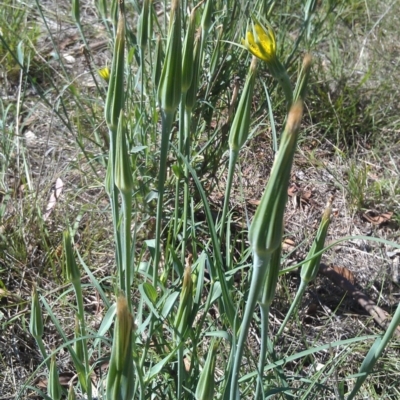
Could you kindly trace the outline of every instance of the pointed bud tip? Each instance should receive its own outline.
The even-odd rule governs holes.
[[[250,64],[250,69],[253,71],[255,71],[257,67],[257,58],[258,57],[254,56],[252,58],[251,66]]]
[[[301,100],[297,100],[292,106],[289,112],[287,123],[286,127],[288,131],[293,132],[297,132],[300,126],[301,122],[302,115],[303,109],[303,103]]]
[[[180,3],[179,5],[180,1],[178,0],[172,0],[171,5],[171,10],[175,10],[179,9]]]
[[[332,209],[332,205],[334,198],[333,194],[332,196],[329,197],[325,210],[323,214],[323,219],[325,220],[329,220],[331,215]]]
[[[124,341],[126,347],[127,340],[130,336],[130,333],[133,327],[133,317],[130,313],[128,307],[128,303],[126,298],[124,295],[120,294],[117,299],[117,308],[116,312],[117,316],[117,320],[120,327],[120,334]]]
[[[311,67],[312,61],[312,55],[309,53],[308,53],[304,56],[303,61],[303,68],[308,69]]]
[[[124,295],[120,294],[117,299],[117,315],[121,315],[121,313],[125,313],[125,312],[127,309],[128,308],[127,301],[126,297]]]
[[[187,287],[192,284],[192,280],[191,277],[192,273],[190,265],[189,265],[185,267],[184,274],[183,284],[186,288]]]

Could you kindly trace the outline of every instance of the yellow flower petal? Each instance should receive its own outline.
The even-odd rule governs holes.
[[[110,75],[110,71],[108,67],[103,67],[105,68],[100,69],[98,72],[99,75],[107,82],[109,81]]]
[[[270,58],[275,57],[276,53],[276,45],[275,36],[272,29],[262,27],[260,24],[256,23],[254,27],[255,31],[257,35],[256,41],[262,51],[266,57]]]
[[[270,27],[266,28],[256,21],[253,25],[253,30],[246,33],[246,39],[242,41],[246,48],[254,55],[259,58],[268,63],[275,60],[276,56],[276,42],[274,33]]]
[[[242,43],[246,49],[252,53],[256,57],[266,62],[270,72],[273,77],[278,80],[284,91],[288,106],[289,108],[293,101],[293,93],[290,81],[285,68],[278,59],[276,53],[276,40],[274,32],[271,26],[266,21],[266,25],[261,24],[256,18],[253,18],[252,29],[246,32],[245,39],[242,39]]]

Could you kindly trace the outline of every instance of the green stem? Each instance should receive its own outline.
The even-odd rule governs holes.
[[[184,263],[184,259],[185,253],[187,247],[188,235],[188,229],[189,207],[189,170],[187,165],[185,162],[184,169],[184,190],[183,213],[183,236],[182,259],[182,263]],[[183,153],[186,158],[187,162],[190,163],[190,137],[191,115],[191,109],[185,108],[184,119],[184,142]]]
[[[140,70],[141,76],[141,82],[140,101],[140,114],[143,118],[144,112],[144,82],[145,62],[144,58],[145,52],[145,48],[141,46],[140,51],[140,59],[141,67],[140,65],[141,72]],[[144,132],[143,126],[143,122],[142,120],[140,125],[141,137],[141,141],[144,146],[147,146],[147,138]],[[147,149],[146,152],[147,154]]]
[[[179,346],[178,350],[177,351],[177,359],[178,369],[177,374],[178,378],[177,389],[177,399],[181,399],[182,397],[182,390],[184,379],[184,372],[185,374],[183,362],[184,352],[183,346]],[[179,339],[176,344],[179,345]]]
[[[270,305],[265,303],[260,303],[261,321],[261,343],[260,356],[258,366],[258,375],[256,392],[255,396],[255,400],[262,399],[263,391],[263,371],[267,353],[268,349],[268,337],[269,315]]]
[[[175,194],[175,207],[174,230],[174,235],[176,239],[178,236],[178,229],[180,228],[179,219],[179,214],[181,209],[180,204],[180,199],[181,179],[180,172],[183,165],[180,158],[177,157],[179,169],[178,174],[176,181]],[[179,141],[178,146],[179,152],[183,154],[184,142],[184,131],[185,127],[184,120],[184,107],[186,95],[182,92],[182,97],[179,109]],[[185,243],[183,243],[182,250],[182,254],[181,261],[183,265],[184,263],[185,247]]]
[[[124,284],[122,264],[121,243],[120,234],[118,228],[119,221],[119,217],[118,198],[119,192],[114,183],[115,166],[116,146],[116,133],[109,129],[110,141],[109,158],[107,170],[106,185],[106,191],[109,195],[112,212],[114,233],[114,236],[116,244],[116,259],[119,283],[119,288],[124,291],[125,289]]]
[[[73,283],[74,288],[77,301],[78,314],[80,335],[82,342],[83,353],[84,357],[85,371],[86,393],[89,400],[93,399],[92,398],[92,387],[90,370],[90,366],[87,342],[86,336],[85,323],[85,313],[83,299],[83,295],[80,281],[78,280],[75,284]]]
[[[156,231],[155,254],[153,269],[153,286],[157,287],[158,268],[161,257],[161,237],[162,223],[163,203],[166,172],[166,167],[169,144],[169,136],[172,125],[174,112],[167,112],[162,109],[162,134],[161,141],[160,164],[159,174],[158,191],[157,216],[156,217]]]
[[[308,282],[302,280],[299,287],[295,297],[291,304],[289,311],[288,311],[282,324],[280,327],[276,336],[276,340],[278,339],[283,332],[286,325],[295,310],[297,309],[303,295],[306,289]]]
[[[138,378],[138,382],[140,390],[139,398],[140,400],[144,400],[145,398],[146,388],[145,384],[141,365],[139,359],[138,359],[136,351],[134,349],[134,358],[133,356],[136,366],[135,370]],[[132,338],[134,342],[134,340],[136,339]],[[135,391],[136,393],[136,387],[135,389],[134,393]],[[135,346],[135,344],[132,345]]]
[[[392,337],[400,323],[400,304],[399,304],[389,326],[386,331],[382,338],[378,337],[365,358],[360,368],[357,380],[353,389],[349,396],[348,395],[347,400],[352,400],[357,393],[364,382],[368,376],[372,371],[375,364],[382,354],[388,343]]]
[[[254,310],[264,284],[266,271],[271,256],[270,253],[264,253],[258,254],[256,251],[253,256],[253,271],[250,289],[240,330],[240,332],[236,348],[236,352],[234,355],[234,362],[232,374],[230,399],[235,400],[239,397],[239,389],[238,384],[240,368],[245,345]]]
[[[132,205],[132,198],[130,194],[124,193],[121,192],[122,202],[123,218],[122,229],[121,233],[122,237],[121,243],[122,247],[122,269],[124,272],[124,278],[125,288],[128,306],[128,310],[132,313],[132,304],[130,292],[130,288],[132,283],[131,270],[131,227]]]
[[[50,370],[50,358],[48,358],[42,338],[39,336],[35,337],[35,339],[36,341],[43,358],[44,359],[48,369]]]
[[[223,207],[223,211],[220,224],[220,235],[221,241],[225,231],[224,227],[228,211],[231,190],[234,174],[235,168],[239,153],[239,151],[231,149],[230,151],[229,160],[228,174],[225,193],[224,203]],[[226,229],[228,230],[228,226]]]

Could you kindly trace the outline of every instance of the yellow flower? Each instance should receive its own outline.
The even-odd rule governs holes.
[[[108,67],[101,68],[103,69],[98,70],[98,74],[107,82],[109,81],[110,77],[110,71]]]
[[[287,103],[288,111],[293,101],[293,93],[289,77],[288,76],[285,67],[281,64],[276,55],[276,39],[272,28],[267,22],[267,26],[263,25],[255,18],[253,18],[252,26],[252,30],[246,33],[246,38],[242,40],[242,45],[256,57],[266,62],[269,70],[272,76],[277,79],[284,92]]]
[[[276,41],[274,32],[270,26],[265,27],[256,20],[252,25],[252,31],[248,31],[246,35],[246,39],[242,39],[242,44],[255,56],[268,63],[275,61],[276,57]]]

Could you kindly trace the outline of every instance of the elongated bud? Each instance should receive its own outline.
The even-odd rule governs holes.
[[[193,73],[195,67],[194,62],[194,45],[193,47],[195,33],[196,15],[196,7],[191,12],[189,20],[189,25],[186,34],[183,51],[182,77],[182,93],[186,93],[190,86],[192,81]]]
[[[214,398],[214,394],[215,384],[214,376],[216,361],[216,357],[219,344],[219,340],[214,339],[211,343],[211,351],[209,351],[207,357],[206,362],[202,371],[200,377],[196,390],[196,400],[210,400]]]
[[[111,0],[110,18],[112,22],[114,30],[114,34],[115,32],[115,28],[118,24],[118,15],[119,7],[123,1],[123,0],[120,3],[120,0]]]
[[[114,48],[114,52],[110,78],[105,108],[105,119],[109,129],[115,133],[118,125],[118,119],[124,103],[124,62],[125,40],[125,18],[123,8],[123,1],[121,0],[120,7],[117,31]]]
[[[74,348],[78,359],[83,363],[84,361],[84,354],[83,341],[79,339],[81,338],[81,331],[80,324],[77,314],[75,317],[75,329],[74,331],[75,335],[75,339]]]
[[[203,32],[200,27],[195,37],[194,44],[193,73],[190,86],[187,92],[186,97],[186,103],[185,105],[188,110],[191,111],[195,105],[197,100],[197,95],[199,79],[201,67],[201,56],[202,46],[201,44]]]
[[[73,251],[70,234],[67,230],[65,233],[64,231],[63,242],[64,252],[67,277],[75,287],[78,285],[80,286],[80,272],[76,264]]]
[[[118,124],[116,147],[115,174],[115,184],[122,193],[129,194],[133,191],[133,182],[131,165],[127,148],[125,133],[124,118],[122,109],[121,112]]]
[[[250,68],[237,110],[231,127],[229,139],[229,146],[232,151],[239,151],[247,139],[249,132],[250,122],[250,118],[253,96],[253,92],[257,68],[257,58],[253,57]]]
[[[208,33],[211,26],[212,10],[212,8],[214,0],[207,0],[204,11],[202,15],[201,26],[205,36],[207,36]]]
[[[72,383],[71,383],[69,387],[67,400],[76,400],[76,396]]]
[[[35,284],[33,287],[32,296],[31,314],[30,323],[30,331],[31,335],[35,338],[41,338],[43,335],[43,320],[38,295]]]
[[[281,245],[272,253],[269,263],[265,279],[265,284],[263,289],[262,296],[260,303],[266,306],[270,306],[272,303],[275,296],[276,289],[279,276],[280,267],[281,263]]]
[[[126,298],[120,294],[117,300],[117,308],[113,342],[107,382],[106,397],[107,400],[123,399],[132,399],[134,387],[135,386],[133,364],[132,341],[133,317],[129,312]]]
[[[223,34],[224,34],[224,30],[222,25],[221,25],[216,28],[219,29],[217,40],[214,46],[214,47],[211,58],[209,71],[209,75],[210,77],[214,76],[220,66],[219,64],[221,51]],[[205,47],[205,43],[206,39],[204,33],[202,36],[203,48]]]
[[[80,4],[79,0],[72,0],[72,16],[75,21],[75,23],[79,25],[80,23]]]
[[[328,229],[330,223],[330,219],[332,208],[332,204],[333,198],[331,197],[328,201],[327,205],[322,217],[320,225],[313,243],[309,252],[307,258],[309,258],[323,249]],[[314,280],[318,272],[322,254],[303,264],[300,275],[302,280],[306,283],[308,283]]]
[[[254,251],[259,255],[272,254],[281,244],[283,229],[283,217],[287,199],[287,192],[295,149],[296,150],[297,136],[301,121],[303,107],[301,101],[297,101],[291,108],[282,138],[280,147],[275,159],[268,182],[260,203],[257,209],[249,231],[249,239]]]
[[[190,328],[189,324],[189,320],[191,315],[193,303],[193,284],[191,276],[191,267],[187,266],[184,271],[184,275],[181,294],[180,297],[180,302],[178,310],[175,321],[175,327],[182,336],[186,330]]]
[[[158,89],[158,98],[160,106],[165,113],[174,113],[179,104],[181,96],[182,57],[181,28],[180,7],[179,0],[173,0],[171,6],[171,12],[167,46],[165,58]]]
[[[143,0],[142,10],[139,21],[139,27],[138,31],[139,41],[138,41],[141,48],[143,49],[147,46],[148,38],[150,30],[151,23],[150,22],[151,13],[150,12],[151,0]]]
[[[133,324],[133,320],[132,316],[129,312],[126,298],[122,296],[119,296],[117,302],[116,338],[116,352],[117,370],[121,371],[123,368],[126,360],[129,360],[131,353],[131,340]]]
[[[300,71],[294,93],[294,98],[295,100],[300,99],[304,100],[306,96],[308,80],[309,80],[310,71],[312,63],[312,57],[308,52],[304,57],[301,70]]]
[[[159,86],[162,69],[162,61],[163,57],[162,42],[161,38],[158,34],[157,38],[155,52],[155,56],[154,67],[152,73],[152,77],[154,86],[157,87]]]
[[[48,394],[52,400],[60,400],[62,396],[62,389],[60,384],[59,377],[56,364],[55,356],[54,354],[51,358],[50,369],[48,380]]]

